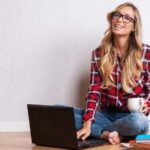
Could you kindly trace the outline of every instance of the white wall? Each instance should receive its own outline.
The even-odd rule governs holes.
[[[28,103],[51,104],[62,104],[76,106],[83,106],[89,82],[90,61],[91,55],[91,51],[96,48],[99,44],[105,30],[107,29],[106,14],[119,4],[127,1],[123,0],[116,0],[114,1],[110,0],[0,0],[0,104],[0,131],[23,131],[28,130],[28,120],[26,104]],[[143,20],[143,26],[144,30],[143,35],[144,42],[150,43],[150,29],[149,31],[150,23],[148,18],[150,14],[150,1],[144,0],[132,0],[138,7],[140,9]]]

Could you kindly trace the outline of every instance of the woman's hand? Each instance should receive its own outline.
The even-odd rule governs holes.
[[[146,115],[147,115],[149,110],[148,111],[148,106],[146,101],[145,100],[142,111],[141,112],[145,114]]]
[[[93,123],[89,120],[87,121],[83,124],[83,128],[78,131],[77,134],[77,139],[81,139],[84,140],[90,135],[91,131],[91,123]]]

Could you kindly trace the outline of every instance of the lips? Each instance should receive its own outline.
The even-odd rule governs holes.
[[[117,29],[123,29],[125,27],[119,24],[114,24],[114,28]]]

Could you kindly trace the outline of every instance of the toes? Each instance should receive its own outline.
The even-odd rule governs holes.
[[[110,131],[109,138],[113,138],[114,134],[115,133],[111,132]]]
[[[109,143],[111,144],[115,144],[112,138],[108,138]]]
[[[120,142],[120,138],[118,132],[114,131],[109,134],[109,138],[108,139],[111,144],[119,144]]]

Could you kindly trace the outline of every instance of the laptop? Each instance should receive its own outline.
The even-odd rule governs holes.
[[[56,106],[41,105],[33,104],[27,104],[28,111],[29,121],[31,136],[32,143],[33,143],[40,146],[44,146],[57,147],[71,149],[80,149],[97,146],[105,144],[105,142],[106,141],[97,139],[91,138],[93,139],[90,138],[84,141],[80,140],[77,140],[74,115],[73,109],[72,107]]]

